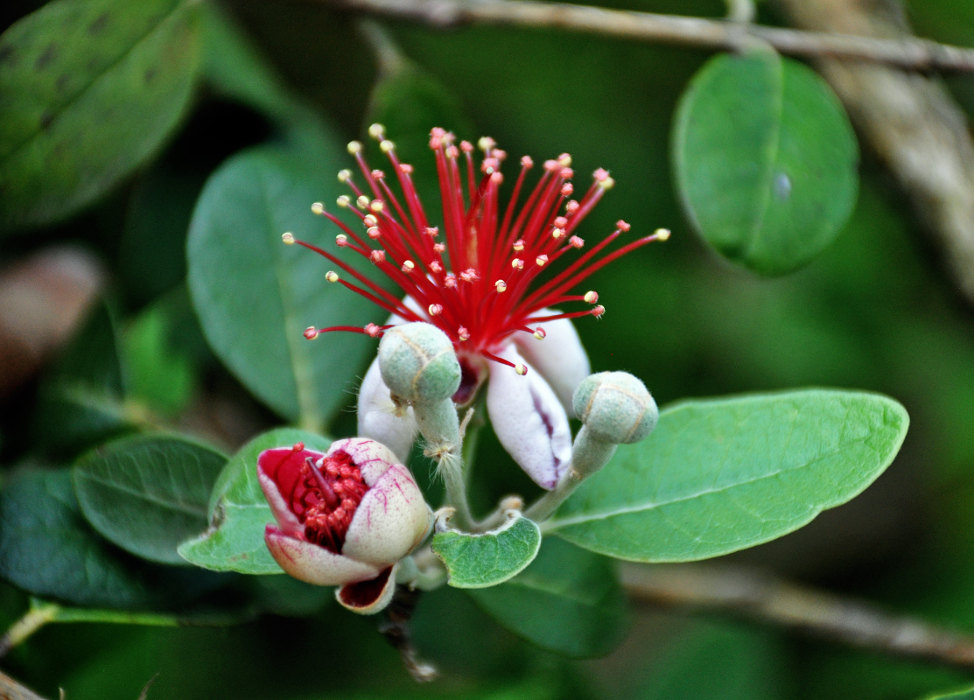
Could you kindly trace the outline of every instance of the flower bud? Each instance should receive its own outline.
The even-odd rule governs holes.
[[[303,448],[303,444],[266,450],[258,456],[258,479],[277,522],[265,527],[265,542],[274,559],[290,576],[315,585],[341,585],[338,596],[343,605],[359,612],[377,612],[391,599],[396,563],[427,537],[433,516],[411,474],[387,447],[368,439],[352,438],[334,442],[325,454]]]
[[[398,405],[393,401],[388,388],[382,380],[378,360],[374,359],[360,385],[357,403],[357,434],[377,441],[391,449],[404,465],[407,460],[418,431],[412,407]]]
[[[659,415],[655,402],[642,382],[631,374],[624,372],[602,372],[589,376],[578,385],[573,398],[573,408],[583,424],[572,447],[572,463],[574,473],[579,477],[585,477],[601,469],[612,457],[618,444],[638,442],[648,436],[655,426]]]
[[[415,322],[395,326],[386,330],[379,345],[378,356],[382,378],[394,397],[410,403],[431,403],[452,397],[459,387],[461,372],[452,342],[444,332],[429,323]]]
[[[626,444],[640,441],[650,434],[658,421],[659,413],[655,402],[642,381],[629,373],[616,371],[596,373],[583,380],[574,392],[573,405],[575,413],[584,424],[594,439],[613,444]]]

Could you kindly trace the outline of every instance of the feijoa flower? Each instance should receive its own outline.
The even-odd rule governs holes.
[[[350,438],[334,442],[325,454],[304,448],[303,444],[266,450],[258,456],[258,480],[277,522],[265,527],[265,543],[277,563],[291,576],[311,584],[343,586],[338,595],[340,602],[360,612],[375,612],[387,603],[395,586],[394,569],[397,562],[424,540],[431,527],[432,515],[411,473],[388,448],[370,439]]]
[[[605,169],[596,169],[590,186],[576,199],[571,156],[565,153],[544,162],[540,177],[532,189],[526,182],[535,162],[528,156],[521,158],[519,172],[506,198],[501,195],[504,178],[500,170],[508,155],[488,137],[477,142],[483,157],[475,163],[475,146],[438,127],[432,130],[429,143],[439,178],[442,218],[439,226],[432,223],[412,180],[413,166],[400,161],[381,124],[369,128],[391,166],[391,175],[368,166],[360,142],[350,142],[348,149],[357,162],[361,180],[345,169],[338,176],[351,190],[336,203],[358,221],[351,226],[318,202],[311,209],[338,227],[335,253],[284,233],[284,243],[297,243],[322,255],[336,267],[324,276],[375,303],[389,318],[383,325],[310,327],[304,333],[310,340],[327,331],[346,330],[377,337],[399,323],[422,322],[438,327],[451,341],[463,374],[453,399],[459,406],[471,402],[479,387],[487,381],[488,411],[498,437],[521,467],[543,488],[553,488],[571,459],[568,419],[573,389],[590,371],[588,360],[569,319],[585,316],[600,317],[605,311],[595,291],[573,292],[592,273],[636,248],[670,236],[664,228],[610,250],[610,246],[631,229],[627,221],[617,221],[615,230],[590,247],[578,234],[579,225],[615,182]],[[401,444],[416,431],[378,413],[392,404],[386,384],[377,381],[373,366],[360,396],[360,432],[380,429],[371,436]],[[342,252],[362,257],[390,279],[400,293],[391,293],[343,259]],[[502,370],[520,376],[500,380]],[[411,417],[398,407],[399,417],[408,423]]]

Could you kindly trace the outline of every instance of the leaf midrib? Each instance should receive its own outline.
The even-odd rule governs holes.
[[[317,409],[315,376],[313,362],[300,342],[300,325],[295,317],[294,312],[297,306],[289,280],[285,272],[287,268],[279,251],[285,246],[272,246],[274,279],[278,287],[285,333],[285,341],[290,361],[298,406],[298,418],[302,426],[313,432],[320,430],[322,419]],[[266,226],[270,232],[275,232],[275,223],[272,218],[272,203],[268,185],[262,177],[261,182],[261,193],[264,200],[263,208],[267,216]]]
[[[145,491],[140,491],[120,484],[90,472],[79,472],[79,478],[90,480],[100,485],[108,487],[122,493],[161,507],[165,509],[193,516],[198,516],[205,521],[208,515],[206,504],[198,509],[190,507],[190,503],[166,501]]]
[[[543,523],[542,527],[545,532],[556,531],[561,528],[598,520],[606,520],[610,518],[653,510],[746,486],[771,478],[808,468],[817,463],[840,454],[847,446],[866,442],[872,435],[843,444],[827,454],[822,454],[814,459],[794,467],[780,469],[748,479],[674,498],[631,506],[616,508],[610,511],[595,512],[564,519],[552,519]],[[820,510],[825,508],[828,500],[815,504]]]

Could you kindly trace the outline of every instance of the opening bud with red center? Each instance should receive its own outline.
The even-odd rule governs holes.
[[[351,607],[360,612],[376,612],[381,601],[390,597],[395,584],[393,570],[396,563],[424,540],[431,527],[432,514],[411,474],[384,445],[367,439],[351,438],[334,442],[326,453],[306,449],[303,444],[266,450],[258,456],[258,480],[276,520],[265,527],[265,542],[271,554],[284,571],[297,579],[316,585],[341,585],[340,599],[356,601]]]

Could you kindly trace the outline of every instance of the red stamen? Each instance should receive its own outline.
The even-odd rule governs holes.
[[[358,505],[369,488],[365,483],[358,467],[347,453],[339,451],[314,463],[309,457],[303,464],[291,494],[292,511],[303,521],[307,540],[320,545],[335,553],[340,553],[348,530]]]
[[[500,203],[501,167],[507,156],[490,138],[477,142],[483,154],[479,169],[474,161],[474,146],[465,140],[456,145],[453,135],[440,128],[432,129],[429,142],[439,179],[444,226],[431,228],[412,178],[413,167],[398,160],[393,142],[386,139],[384,128],[375,124],[368,130],[390,162],[394,176],[390,180],[382,171],[370,168],[357,141],[348,145],[366,185],[364,191],[356,185],[349,170],[342,171],[338,178],[350,187],[351,195],[339,197],[339,205],[356,215],[365,233],[357,232],[316,203],[311,209],[340,228],[335,244],[368,259],[398,287],[398,293],[413,300],[409,305],[333,254],[284,233],[284,243],[297,243],[324,256],[350,278],[330,270],[325,277],[368,299],[384,311],[409,321],[427,321],[439,327],[467,351],[523,371],[527,370],[499,356],[514,333],[525,332],[543,338],[545,331],[534,323],[604,314],[596,292],[570,294],[574,287],[612,261],[652,241],[667,239],[668,232],[661,230],[605,252],[630,226],[620,220],[615,231],[588,248],[574,231],[614,183],[608,172],[600,168],[580,200],[570,199],[574,192],[571,158],[567,153],[546,162],[539,179],[520,202],[533,161],[524,156],[507,204]],[[369,323],[366,327],[338,326],[304,331],[312,339],[325,331],[343,330],[379,336],[386,327]],[[582,303],[590,307],[580,310],[542,311],[553,307]]]

